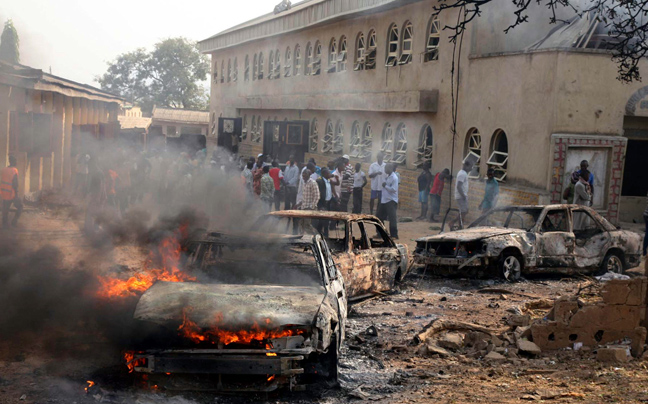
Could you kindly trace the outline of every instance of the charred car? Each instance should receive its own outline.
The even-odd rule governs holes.
[[[415,263],[426,266],[436,273],[442,275],[458,275],[481,276],[489,274],[498,274],[506,280],[518,280],[523,273],[544,272],[584,273],[593,272],[610,272],[622,273],[625,269],[639,264],[641,237],[635,233],[618,229],[591,208],[577,205],[549,205],[545,206],[517,206],[497,208],[486,213],[465,229],[418,239],[414,257]]]
[[[410,268],[409,254],[407,246],[395,243],[388,234],[382,222],[375,216],[363,214],[353,214],[341,212],[288,210],[272,212],[260,218],[253,227],[253,231],[269,233],[319,234],[325,237],[338,267],[344,279],[347,294],[350,299],[358,299],[368,295],[389,290],[407,274]]]
[[[285,386],[295,391],[320,378],[337,380],[337,356],[343,340],[346,317],[346,296],[342,277],[335,264],[326,242],[319,236],[288,236],[267,238],[217,236],[191,240],[187,246],[187,266],[197,278],[197,282],[157,282],[141,296],[134,313],[138,328],[130,356],[129,368],[143,375],[149,384],[170,389],[185,389],[197,384],[221,391],[272,391]]]

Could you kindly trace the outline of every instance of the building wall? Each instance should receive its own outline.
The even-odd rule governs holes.
[[[501,185],[511,203],[545,203],[555,199],[557,178],[562,178],[568,168],[556,174],[553,134],[571,134],[584,139],[588,136],[616,136],[622,141],[625,104],[642,83],[622,84],[616,80],[616,66],[609,55],[594,51],[544,51],[483,56],[487,48],[478,31],[467,33],[458,72],[459,92],[457,137],[451,135],[451,87],[452,47],[445,32],[440,33],[439,60],[423,63],[421,53],[424,49],[433,1],[421,1],[381,13],[367,15],[215,51],[212,55],[212,70],[217,75],[211,86],[211,116],[247,116],[248,131],[252,116],[273,120],[296,119],[318,121],[320,143],[323,139],[327,120],[342,121],[345,131],[343,153],[349,153],[350,134],[353,121],[370,122],[373,134],[372,161],[380,148],[382,131],[386,123],[390,123],[394,131],[401,122],[407,126],[407,163],[399,168],[403,183],[401,187],[401,209],[409,211],[418,209],[416,179],[418,172],[415,162],[422,127],[427,123],[432,129],[434,138],[432,171],[437,172],[448,166],[456,174],[466,151],[469,132],[476,128],[482,136],[480,171],[485,174],[495,133],[503,130],[508,141],[507,179]],[[392,22],[401,28],[408,19],[414,26],[413,59],[409,65],[386,68],[387,32]],[[370,29],[376,29],[378,41],[375,70],[353,71],[356,36],[362,31],[366,38]],[[338,41],[342,35],[347,36],[347,72],[327,73],[328,47],[332,37]],[[304,76],[306,43],[322,42],[322,66],[320,76]],[[300,76],[284,77],[283,65],[287,46],[293,54],[296,43],[300,45],[302,54]],[[423,91],[439,92],[434,112],[412,109],[412,95]],[[251,77],[254,53],[264,53],[264,79],[244,81],[245,55],[249,56]],[[378,110],[344,109],[350,98],[359,97],[369,104],[386,93],[392,104]],[[281,79],[268,80],[268,55],[277,49],[281,52]],[[240,147],[241,155],[255,155],[262,151],[261,143],[251,143],[249,134]],[[503,20],[492,17],[477,28],[491,32],[505,29]],[[228,81],[227,66],[236,57],[238,66],[238,82]],[[320,165],[337,156],[321,154],[322,144],[312,155]],[[442,13],[441,26],[457,18],[453,11]],[[614,180],[612,163],[622,164],[622,157],[609,161],[608,176]],[[606,205],[602,212],[615,221],[618,215]],[[545,33],[535,23],[531,28],[535,36]],[[612,204],[616,197],[615,189],[607,200]],[[300,100],[298,107],[291,104],[292,99]],[[479,189],[481,182],[476,180],[474,190]],[[331,104],[330,99],[339,102],[340,107]],[[474,212],[479,200],[470,205]],[[514,35],[525,29],[517,27]],[[644,63],[642,71],[648,71]]]

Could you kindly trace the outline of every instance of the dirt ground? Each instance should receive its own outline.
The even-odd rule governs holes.
[[[176,403],[180,404],[233,402],[320,403],[341,403],[363,400],[385,403],[419,403],[428,402],[451,403],[516,403],[522,400],[540,400],[544,402],[629,403],[648,402],[648,375],[645,361],[636,359],[624,364],[609,365],[598,362],[592,350],[579,351],[565,350],[541,353],[538,357],[511,355],[502,361],[492,362],[463,351],[444,357],[432,355],[413,343],[413,338],[433,319],[454,319],[479,325],[495,330],[506,329],[505,321],[512,313],[523,309],[525,303],[542,298],[552,299],[577,293],[587,278],[540,277],[513,284],[505,284],[495,280],[435,279],[415,271],[393,294],[358,303],[352,307],[346,331],[347,337],[340,357],[341,388],[320,387],[305,393],[282,393],[269,396],[223,396],[204,393],[178,393],[146,390],[135,387],[115,361],[118,351],[100,338],[93,338],[81,328],[60,333],[61,349],[51,349],[35,335],[27,335],[20,343],[0,341],[0,403]],[[18,230],[0,233],[0,242],[8,243],[15,237],[32,251],[51,244],[61,251],[65,267],[71,270],[81,267],[102,273],[117,264],[134,271],[146,260],[146,251],[131,245],[97,247],[88,242],[79,229],[82,224],[82,211],[68,208],[44,210],[28,207]],[[437,233],[438,225],[422,222],[400,223],[400,242],[407,243],[412,251],[415,237]],[[485,286],[508,290],[502,293],[479,293]],[[97,382],[86,394],[87,379]],[[629,275],[638,277],[643,271],[634,268]],[[533,312],[534,316],[544,316],[543,312]]]

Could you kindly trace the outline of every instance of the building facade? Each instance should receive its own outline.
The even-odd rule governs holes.
[[[243,133],[239,153],[247,157],[262,152],[265,122],[300,121],[309,122],[308,158],[314,157],[319,165],[347,153],[353,162],[363,162],[365,171],[381,150],[388,160],[398,164],[401,175],[400,210],[418,210],[416,178],[423,163],[429,160],[435,173],[449,167],[455,174],[466,157],[477,163],[471,176],[471,207],[474,213],[481,199],[486,168],[495,167],[501,190],[500,204],[526,204],[560,202],[563,188],[581,159],[588,159],[596,180],[593,206],[611,220],[627,219],[638,214],[632,207],[644,199],[648,186],[625,168],[639,164],[638,158],[626,159],[626,147],[636,141],[638,147],[645,147],[648,136],[643,110],[648,112],[647,91],[640,83],[624,84],[616,80],[616,66],[611,60],[607,40],[594,16],[566,16],[560,26],[550,25],[546,9],[532,6],[530,22],[507,34],[503,32],[516,18],[508,4],[490,4],[470,26],[456,48],[449,40],[449,31],[441,29],[458,21],[455,9],[434,16],[435,0],[310,0],[294,5],[290,10],[268,14],[225,31],[198,43],[201,51],[212,56],[210,137],[216,135],[214,122],[220,117],[242,117]],[[457,106],[457,135],[451,133],[453,100]],[[453,77],[458,91],[452,92]],[[451,199],[447,190],[444,204]]]
[[[5,167],[8,163],[8,155],[14,155],[17,159],[17,167],[19,171],[19,193],[21,197],[27,192],[32,192],[47,188],[70,185],[76,155],[84,151],[84,146],[88,138],[101,139],[117,138],[119,125],[116,117],[123,99],[93,87],[78,83],[25,66],[0,62],[0,166]]]

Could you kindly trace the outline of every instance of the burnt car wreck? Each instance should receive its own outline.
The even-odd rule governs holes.
[[[476,277],[487,275],[498,275],[507,280],[518,280],[523,273],[543,272],[560,272],[568,274],[598,272],[611,272],[622,273],[625,269],[638,265],[640,258],[641,236],[635,233],[618,229],[591,208],[577,205],[548,205],[544,206],[521,206],[497,208],[481,216],[466,229],[418,239],[414,257],[415,263],[425,266],[440,275],[466,275]]]
[[[343,212],[287,210],[268,213],[257,220],[252,230],[265,232],[265,233],[319,234],[326,239],[334,259],[344,279],[346,291],[349,299],[359,299],[369,295],[393,289],[396,283],[403,279],[411,268],[407,245],[397,244],[388,234],[382,222],[376,216],[363,214],[352,214]]]
[[[198,282],[157,282],[140,297],[134,315],[139,328],[127,358],[129,368],[143,377],[148,384],[171,389],[197,388],[222,391],[271,391],[286,387],[291,390],[299,390],[319,378],[337,381],[337,356],[344,337],[344,326],[346,319],[346,297],[342,278],[323,239],[317,235],[305,237],[242,238],[217,236],[193,240],[189,243],[187,264],[198,278]]]

